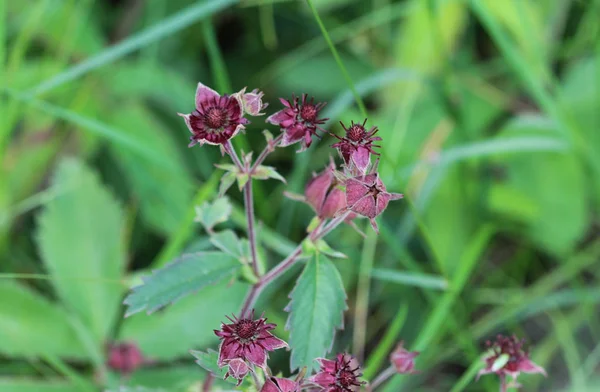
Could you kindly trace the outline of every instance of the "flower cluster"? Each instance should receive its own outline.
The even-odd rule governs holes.
[[[485,363],[485,368],[479,371],[478,377],[485,374],[495,373],[500,377],[503,382],[507,375],[516,380],[520,373],[539,373],[546,375],[545,370],[540,366],[534,363],[529,357],[529,353],[522,349],[525,343],[525,339],[519,339],[515,336],[506,337],[499,334],[494,342],[488,341],[486,343],[488,350],[483,359]]]

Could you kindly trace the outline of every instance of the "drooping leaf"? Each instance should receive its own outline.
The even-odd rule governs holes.
[[[332,346],[335,330],[343,327],[343,312],[347,309],[346,302],[346,296],[341,276],[332,262],[322,254],[316,253],[307,263],[303,272],[290,296],[291,301],[286,309],[290,314],[285,328],[290,330],[291,364],[292,369],[307,366],[309,374],[315,363],[313,359],[326,356]]]
[[[199,222],[204,226],[207,231],[211,230],[217,224],[227,221],[232,211],[232,207],[229,201],[226,197],[221,197],[212,202],[207,202],[195,208],[196,212],[196,216],[195,221]]]
[[[66,160],[60,163],[53,180],[53,186],[62,191],[47,204],[39,219],[37,237],[39,250],[48,270],[53,277],[55,289],[66,306],[76,313],[90,330],[97,343],[103,342],[111,329],[117,317],[124,288],[120,283],[125,263],[125,254],[122,233],[124,226],[121,208],[113,197],[101,184],[94,173],[77,160]]]
[[[219,197],[223,197],[228,190],[233,184],[236,180],[236,174],[232,172],[227,172],[221,177],[219,189]]]
[[[44,355],[53,355],[63,357],[86,358],[85,350],[79,341],[73,338],[76,334],[68,319],[68,314],[60,308],[39,295],[21,285],[11,281],[0,280],[0,336],[2,340],[0,347],[0,353],[15,357],[30,357]]]
[[[217,347],[218,339],[212,330],[218,329],[221,322],[225,320],[225,316],[238,312],[248,288],[247,283],[223,281],[213,285],[207,286],[196,294],[187,296],[176,303],[151,316],[141,313],[132,316],[125,319],[119,332],[119,339],[136,342],[144,355],[166,361],[187,357],[190,348]]]
[[[154,272],[144,280],[143,284],[134,288],[124,301],[127,306],[126,317],[144,310],[149,314],[194,292],[208,285],[216,282],[228,276],[232,276],[241,266],[234,256],[219,252],[201,252],[199,253],[185,255],[168,265]]]
[[[286,181],[284,177],[280,174],[277,171],[274,167],[268,166],[258,166],[254,172],[253,177],[259,179],[268,179],[270,178],[278,180],[284,183],[286,183]]]

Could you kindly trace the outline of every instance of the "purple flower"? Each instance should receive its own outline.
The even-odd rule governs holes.
[[[373,229],[378,233],[378,228],[374,218],[382,213],[387,206],[390,200],[395,200],[403,198],[403,194],[391,193],[387,192],[385,186],[379,177],[377,173],[346,179],[346,200],[347,208],[351,211],[369,218]]]
[[[403,347],[403,342],[401,341],[397,346],[390,356],[390,360],[398,373],[401,374],[408,374],[415,373],[414,367],[415,365],[415,359],[419,354],[419,352],[411,352],[407,350]]]
[[[224,379],[226,379],[230,376],[238,380],[237,385],[239,386],[248,373],[249,373],[250,369],[246,362],[242,359],[238,358],[235,358],[227,361],[228,369],[227,373],[225,374]]]
[[[220,96],[217,92],[206,86],[201,83],[198,83],[195,100],[195,105],[196,109],[190,114],[177,114],[183,117],[192,135],[190,138],[190,147],[196,144],[202,144],[206,143],[215,145],[224,144],[241,130],[245,128],[244,125],[250,122],[243,117],[243,103],[239,96],[235,94],[231,96],[227,95]]]
[[[300,386],[298,382],[292,380],[280,378],[272,377],[267,379],[262,388],[261,387],[261,392],[300,392]]]
[[[508,375],[515,379],[521,372],[526,373],[540,373],[546,376],[546,371],[540,366],[531,361],[527,352],[523,350],[524,339],[519,340],[516,336],[506,337],[502,335],[498,335],[495,342],[486,341],[486,344],[489,349],[483,359],[486,365],[485,368],[479,371],[478,377],[485,374],[494,373],[500,376],[503,380]]]
[[[305,200],[315,211],[319,217],[325,219],[334,217],[337,212],[347,206],[344,190],[340,188],[340,184],[334,174],[336,167],[332,159],[330,163],[322,172],[317,175],[313,175],[313,177],[307,184],[305,188]]]
[[[125,375],[129,375],[143,365],[144,361],[144,357],[136,344],[129,342],[123,342],[121,343],[108,345],[108,353],[107,366],[113,370]]]
[[[317,129],[323,129],[319,126],[325,123],[328,119],[319,119],[319,112],[327,103],[314,103],[314,97],[307,101],[307,95],[303,93],[301,102],[294,95],[290,101],[280,98],[281,103],[285,106],[282,110],[275,113],[267,118],[266,122],[279,126],[284,133],[280,146],[284,147],[298,142],[302,143],[302,151],[311,145],[313,135],[317,135]]]
[[[243,111],[248,114],[252,116],[257,116],[264,115],[263,110],[267,108],[268,104],[267,103],[263,103],[262,98],[265,94],[257,89],[255,89],[248,93],[245,92],[246,88],[237,93],[238,94],[243,104]]]
[[[366,172],[370,163],[370,154],[379,155],[372,148],[381,146],[373,144],[373,142],[382,140],[381,137],[373,136],[378,132],[378,128],[374,126],[367,132],[365,126],[367,119],[361,124],[352,122],[348,129],[341,121],[340,123],[346,132],[345,137],[340,137],[334,134],[331,134],[340,140],[331,146],[337,148],[346,165],[353,163],[358,170],[363,174]]]
[[[358,392],[361,385],[365,383],[358,380],[362,375],[356,360],[350,354],[338,354],[335,360],[329,360],[322,358],[317,359],[320,365],[320,372],[310,378],[310,381],[320,386],[324,392]]]
[[[221,330],[215,330],[215,333],[222,341],[219,348],[219,358],[218,365],[221,367],[227,365],[230,360],[237,358],[242,359],[262,368],[266,368],[266,360],[268,356],[268,351],[272,351],[283,347],[287,347],[287,343],[282,340],[275,337],[269,331],[275,328],[276,324],[266,323],[266,318],[262,317],[254,321],[254,312],[253,311],[251,318],[232,318],[226,317],[233,323],[229,324],[221,323]]]

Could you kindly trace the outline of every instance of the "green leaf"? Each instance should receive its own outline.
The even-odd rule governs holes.
[[[223,197],[227,191],[233,184],[236,180],[236,174],[232,172],[227,172],[221,177],[219,189],[219,197]]]
[[[66,160],[60,163],[53,180],[53,186],[62,191],[55,198],[48,202],[38,221],[37,241],[42,258],[53,278],[53,283],[58,294],[67,307],[76,312],[84,323],[90,330],[97,343],[103,342],[113,327],[119,312],[121,298],[124,288],[121,284],[122,273],[125,265],[125,249],[122,235],[124,228],[121,208],[113,197],[102,185],[94,173],[77,160]]]
[[[81,392],[78,386],[63,381],[58,379],[46,379],[42,381],[26,378],[0,378],[0,390],[3,392]]]
[[[189,294],[235,273],[240,266],[236,258],[221,252],[200,252],[200,253],[185,255],[161,269],[154,271],[152,275],[143,279],[144,283],[134,288],[123,302],[128,305],[126,317],[144,310],[149,314],[167,305],[176,301]]]
[[[190,354],[192,354],[196,359],[196,363],[200,366],[214,375],[218,378],[223,379],[227,371],[227,367],[219,368],[217,364],[218,362],[218,352],[210,349],[206,352],[200,351],[190,350]],[[228,378],[229,381],[236,383],[234,379]]]
[[[12,281],[0,280],[0,336],[2,336],[2,344],[0,344],[0,353],[15,357],[25,357],[51,355],[81,359],[86,357],[83,347],[78,340],[73,338],[77,334],[68,321],[69,317],[67,313],[38,294]]]
[[[270,178],[278,180],[286,183],[285,179],[282,175],[278,173],[274,167],[268,166],[258,166],[255,170],[252,176],[253,178],[265,180]]]
[[[149,316],[143,313],[139,313],[125,319],[119,331],[119,339],[136,342],[144,354],[166,362],[189,356],[189,348],[217,347],[218,339],[212,330],[217,329],[227,314],[237,313],[249,288],[247,284],[239,282],[222,281],[214,285],[209,285],[196,294],[188,296],[161,311]]]
[[[330,247],[329,244],[322,239],[321,239],[317,241],[316,246],[319,252],[323,253],[325,255],[335,258],[349,258],[343,253],[335,250]]]
[[[207,202],[195,208],[196,212],[196,216],[195,221],[200,222],[208,232],[217,224],[227,221],[232,211],[232,207],[229,201],[226,197],[221,197],[211,203]]]
[[[237,259],[241,259],[244,255],[242,248],[242,244],[236,234],[231,230],[225,230],[220,232],[214,233],[210,238],[211,243],[222,251],[231,255],[237,258]]]
[[[341,276],[332,262],[323,255],[316,253],[308,262],[295,287],[290,296],[291,301],[286,309],[290,314],[285,328],[290,330],[291,364],[292,370],[306,366],[309,373],[315,366],[314,358],[324,357],[332,348],[335,330],[343,327],[343,312],[347,309],[346,302],[346,296]]]

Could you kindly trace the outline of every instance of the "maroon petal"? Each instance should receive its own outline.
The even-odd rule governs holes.
[[[348,206],[352,206],[365,196],[368,191],[367,185],[361,181],[355,178],[351,178],[346,181],[346,201]]]
[[[285,109],[280,111],[279,111],[270,116],[266,119],[266,122],[269,123],[276,125],[280,125],[283,121],[290,120],[290,116],[287,113]]]
[[[264,349],[260,345],[256,344],[250,344],[244,347],[244,355],[247,360],[252,363],[264,369],[266,366],[266,353]]]
[[[197,109],[200,110],[202,104],[210,101],[214,99],[217,99],[221,96],[217,92],[210,88],[206,86],[200,82],[197,87],[195,99],[195,104]]]
[[[333,175],[329,169],[324,169],[326,170],[315,177],[311,179],[305,188],[305,198],[309,205],[318,213],[320,212],[326,197],[328,190],[332,183],[333,179]]]
[[[365,173],[370,163],[370,153],[368,149],[364,147],[360,146],[352,153],[351,158],[354,163],[361,173]]]
[[[317,358],[316,360],[319,364],[322,372],[323,371],[333,373],[336,371],[335,367],[336,363],[335,361],[326,359],[324,358]]]
[[[321,218],[333,218],[337,212],[346,207],[346,199],[345,192],[341,189],[335,186],[329,193],[326,198],[322,206],[320,214]]]
[[[374,218],[377,214],[377,208],[374,196],[367,195],[360,198],[357,202],[352,205],[348,204],[349,208],[354,212],[359,214],[370,218]]]
[[[299,124],[296,124],[284,130],[284,135],[281,142],[280,146],[283,147],[293,144],[303,139],[305,133],[305,129],[303,125]]]
[[[544,368],[536,364],[528,358],[524,358],[519,361],[518,366],[518,370],[519,372],[528,373],[540,373],[544,375],[544,376],[548,376]]]
[[[321,387],[326,388],[333,384],[335,384],[336,379],[334,375],[329,373],[325,371],[318,373],[312,377],[311,376],[310,381],[315,383],[321,386]]]
[[[240,354],[241,345],[232,339],[227,339],[221,342],[219,349],[219,358],[218,363],[219,367],[225,366],[228,361],[237,358],[239,358]]]
[[[288,346],[286,342],[274,336],[269,334],[269,336],[264,338],[259,337],[258,342],[262,347],[268,351],[273,351],[280,348],[286,347]]]
[[[280,388],[270,379],[267,379],[263,385],[262,389],[261,387],[261,392],[281,392]]]

